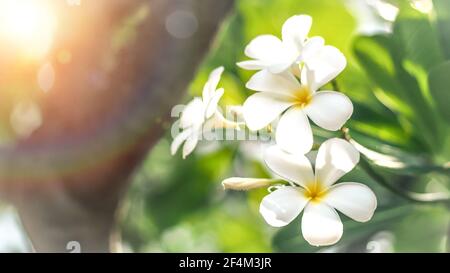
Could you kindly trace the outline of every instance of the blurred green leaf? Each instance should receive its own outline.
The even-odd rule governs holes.
[[[445,241],[450,215],[448,211],[445,207],[435,206],[431,206],[427,207],[417,207],[414,212],[409,215],[401,221],[398,221],[394,228],[395,242],[395,250],[399,252],[445,252]]]
[[[227,18],[223,24],[216,40],[211,50],[196,77],[189,87],[190,92],[189,93],[194,96],[200,96],[204,85],[208,78],[210,72],[215,68],[224,65],[225,71],[219,84],[219,87],[223,87],[225,89],[225,93],[221,101],[221,106],[230,105],[234,105],[241,104],[244,100],[245,91],[244,88],[245,85],[237,75],[237,68],[236,63],[242,54],[244,45],[244,40],[242,31],[243,27],[243,19],[239,12]]]
[[[219,185],[221,174],[229,167],[230,159],[229,151],[223,150],[217,153],[208,155],[200,158],[194,154],[188,159],[177,165],[176,172],[172,173],[170,178],[173,182],[163,191],[154,193],[147,201],[147,209],[151,211],[161,228],[167,227],[177,222],[188,214],[193,212],[197,209],[208,204],[212,197],[211,191]]]
[[[393,36],[401,49],[402,54],[404,59],[408,59],[415,63],[421,65],[426,71],[443,61],[443,58],[440,45],[437,34],[431,23],[426,15],[418,11],[413,9],[408,5],[401,9],[398,17],[394,24],[394,29]]]
[[[442,44],[443,51],[446,57],[446,59],[450,59],[450,1],[446,0],[433,0],[433,4],[434,4],[437,17],[437,23],[439,31],[440,36],[440,40]]]
[[[419,81],[406,70],[403,66],[404,60],[402,50],[398,45],[398,40],[390,36],[377,35],[370,37],[358,37],[355,41],[354,50],[359,62],[364,69],[374,85],[374,91],[377,98],[394,112],[401,114],[398,118],[406,131],[410,130],[422,143],[423,150],[428,152],[438,148],[443,139],[436,122],[436,114],[420,87]]]
[[[375,84],[375,92],[377,96],[384,104],[395,112],[400,113],[409,118],[413,117],[413,109],[404,100],[406,91],[404,91],[401,83],[397,80],[395,60],[391,55],[392,40],[387,36],[378,35],[373,37],[361,36],[356,38],[354,42],[354,47],[355,55],[361,65],[365,70],[368,76]]]
[[[444,120],[450,123],[450,61],[447,61],[431,70],[428,78],[430,90],[432,96],[437,108],[442,116]]]
[[[420,12],[407,3],[401,1],[400,12],[394,24],[394,31],[392,35],[396,48],[396,53],[402,58],[397,63],[398,76],[403,84],[408,96],[404,98],[413,108],[416,113],[414,121],[418,123],[418,128],[428,144],[432,148],[433,152],[437,152],[441,146],[444,140],[443,133],[440,128],[438,116],[433,106],[433,101],[429,91],[427,77],[429,70],[444,61],[441,45],[439,41],[439,35],[431,23],[428,14]]]
[[[354,132],[358,132],[376,139],[381,140],[377,143],[384,142],[394,145],[406,147],[410,148],[416,146],[415,140],[411,137],[410,133],[404,130],[393,113],[380,114],[377,110],[377,112],[368,107],[367,104],[357,103],[359,102],[353,102],[354,106],[354,112],[351,119],[348,122],[348,127]]]
[[[213,228],[218,234],[220,244],[225,252],[235,252],[239,249],[239,252],[259,252],[272,251],[272,250],[269,238],[265,233],[266,227],[259,217],[259,214],[253,214],[245,204],[244,200],[236,200],[236,198],[231,198],[230,202],[241,202],[241,205],[234,204],[227,207],[222,207],[222,211],[218,211],[212,220],[212,225],[208,228]],[[246,193],[241,193],[239,194],[243,195]],[[241,207],[242,204],[246,207]]]
[[[382,209],[378,209],[371,220],[366,223],[359,223],[340,214],[344,225],[344,233],[342,238],[336,247],[344,246],[360,239],[368,236],[378,230],[382,229],[399,220],[399,218],[406,214],[411,210],[411,206],[402,206],[396,207]],[[300,223],[299,219],[296,219],[289,225],[278,232],[273,239],[273,244],[277,251],[284,252],[315,252],[324,249],[323,247],[314,247],[308,244],[303,238],[301,234]]]

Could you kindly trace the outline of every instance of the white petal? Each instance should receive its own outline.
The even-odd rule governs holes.
[[[279,147],[275,145],[270,147],[265,151],[264,156],[264,160],[268,167],[275,173],[284,179],[293,182],[306,188],[309,183],[314,183],[315,179],[312,167],[309,160],[305,156],[301,154],[291,154],[287,153],[279,148]]]
[[[326,187],[331,185],[344,175],[353,169],[359,161],[360,156],[359,153],[353,145],[343,139],[333,138],[324,142],[319,149],[316,161],[316,180]]]
[[[310,31],[312,24],[312,18],[307,15],[297,15],[289,18],[283,25],[282,30],[282,34],[283,42],[291,43],[296,46],[299,50],[301,50]]]
[[[238,63],[239,66],[245,69],[253,70],[262,69],[269,69],[273,73],[280,73],[286,70],[295,62],[298,57],[298,51],[293,49],[291,46],[288,46],[275,36],[271,35],[260,35],[251,41],[245,49],[245,53],[248,57],[256,59],[254,60]]]
[[[311,70],[308,72],[313,74],[312,79],[307,83],[313,91],[317,90],[332,80],[343,71],[346,66],[347,62],[345,57],[337,48],[330,46],[324,46],[317,53],[305,60],[306,65],[305,69]],[[307,71],[304,72],[308,73]]]
[[[288,186],[279,189],[275,191],[264,197],[260,205],[260,212],[263,217],[268,224],[274,227],[281,227],[287,225],[299,215],[305,206],[307,204],[308,200],[303,193],[301,189]]]
[[[251,60],[239,62],[236,64],[240,67],[247,70],[259,70],[268,69],[271,73],[278,74],[284,72],[293,65],[293,61],[294,63],[298,55],[288,55],[289,52],[284,53],[278,52],[276,56],[274,55],[272,60]]]
[[[198,136],[199,138],[198,132],[199,131],[195,130],[193,132],[186,141],[183,147],[183,154],[182,156],[184,160],[188,155],[192,153],[196,146],[198,142]]]
[[[309,39],[308,39],[303,48],[301,53],[301,57],[300,61],[306,61],[318,54],[320,51],[325,45],[325,41],[322,37],[318,36],[316,36]]]
[[[206,103],[210,100],[211,96],[210,89],[210,83],[208,82],[206,82],[203,88],[202,95],[202,99],[204,103]]]
[[[174,155],[175,155],[177,151],[180,146],[192,133],[192,129],[190,128],[188,129],[187,129],[178,134],[174,139],[171,144],[171,154]]]
[[[215,69],[210,73],[208,81],[211,94],[216,91],[218,84],[221,78],[221,76],[224,71],[224,67],[222,66]]]
[[[210,74],[207,82],[205,83],[202,94],[203,102],[206,104],[210,101],[216,90],[222,74],[224,70],[224,67],[219,67],[215,69],[210,73]]]
[[[200,126],[203,123],[204,119],[205,111],[205,107],[203,101],[199,98],[195,97],[192,101],[188,103],[181,114],[180,125],[181,128],[196,127]]]
[[[298,53],[291,51],[293,50],[285,49],[282,54],[278,54],[274,61],[273,61],[267,65],[267,69],[272,73],[274,74],[278,74],[286,72],[289,72],[289,70],[294,63],[295,63],[298,58]]]
[[[334,244],[339,241],[343,233],[343,226],[339,216],[335,210],[323,202],[318,203],[316,202],[310,202],[306,207],[302,219],[301,227],[303,236],[308,243],[315,246],[325,246]]]
[[[310,69],[309,70],[307,66],[303,66],[300,73],[301,73],[301,83],[304,85],[308,86],[311,91],[311,92],[315,93],[316,90],[317,92],[317,88],[312,90],[311,85],[312,87],[311,83],[314,83],[315,78],[314,71]]]
[[[238,62],[237,65],[242,68],[248,70],[261,70],[266,68],[267,66],[266,62],[259,60],[250,60],[246,61]]]
[[[207,119],[209,118],[216,112],[218,105],[219,100],[221,99],[224,93],[224,89],[222,88],[220,89],[219,89],[215,92],[211,94],[213,94],[207,106],[205,115]]]
[[[290,96],[297,90],[300,88],[300,84],[296,79],[291,73],[287,72],[280,74],[274,74],[266,70],[262,70],[254,74],[247,83],[246,86],[249,89],[256,91],[268,92],[284,94]]]
[[[255,38],[249,43],[245,49],[245,55],[251,58],[262,60],[272,60],[275,53],[283,51],[283,46],[282,41],[278,38],[272,35],[260,35]]]
[[[254,131],[259,130],[265,127],[273,121],[285,110],[294,103],[284,97],[277,94],[264,92],[265,93],[257,93],[250,96],[245,102],[243,106],[243,113],[244,119],[249,129]]]
[[[345,95],[341,93],[332,91],[321,91],[314,94],[311,101],[304,109],[310,119],[314,121],[315,124],[327,130],[335,131],[340,129],[347,121],[351,116],[353,112],[353,105],[349,98]]]
[[[282,115],[276,130],[276,142],[279,147],[285,151],[289,153],[296,154],[305,154],[310,151],[313,145],[313,137],[311,127],[308,119],[306,115],[300,107],[293,107]]]
[[[340,183],[332,186],[324,197],[324,202],[353,219],[360,222],[365,222],[371,219],[377,206],[377,200],[375,195],[370,188],[363,184],[350,182]]]

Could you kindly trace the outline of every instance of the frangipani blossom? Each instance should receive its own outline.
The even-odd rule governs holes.
[[[260,205],[260,213],[268,224],[275,227],[280,227],[288,225],[304,210],[301,222],[301,228],[303,236],[312,246],[324,246],[334,244],[339,241],[343,233],[343,225],[336,210],[359,222],[365,222],[371,219],[377,206],[377,200],[375,194],[364,184],[350,182],[334,183],[340,178],[355,167],[359,160],[359,152],[349,143],[341,139],[333,138],[323,143],[319,149],[316,160],[314,173],[309,160],[304,155],[296,154],[289,154],[274,146],[267,149],[265,155],[265,162],[272,171],[289,182],[291,186],[283,186],[264,197]],[[261,182],[255,179],[248,181],[246,187],[251,187],[248,183],[254,181]],[[233,178],[232,182],[236,183],[240,178]],[[241,178],[242,185],[247,179]]]
[[[208,80],[204,86],[201,99],[200,97],[195,97],[192,101],[188,103],[181,114],[179,125],[182,130],[174,139],[171,145],[171,153],[173,156],[184,142],[182,155],[184,159],[194,150],[200,137],[205,130],[209,130],[215,128],[230,128],[239,129],[239,124],[225,119],[222,114],[218,111],[218,104],[224,93],[224,88],[216,89],[224,69],[223,67],[219,67],[211,72]]]
[[[243,105],[243,115],[248,128],[255,131],[266,127],[281,115],[275,135],[277,145],[287,152],[305,154],[311,150],[313,143],[313,136],[308,117],[318,126],[327,130],[335,131],[340,129],[351,116],[353,112],[353,106],[349,98],[340,92],[328,91],[315,92],[337,76],[346,67],[346,60],[342,53],[332,47],[325,46],[316,55],[315,60],[302,68],[300,81],[291,73],[287,71],[279,74],[274,74],[266,70],[258,71],[249,81],[245,87],[258,92],[248,98]]]
[[[286,20],[282,28],[282,40],[275,36],[271,35],[260,35],[253,39],[247,46],[245,50],[245,55],[253,59],[237,63],[239,67],[249,70],[261,70],[266,69],[273,73],[280,73],[290,69],[296,72],[298,71],[298,65],[303,63],[308,64],[314,57],[317,53],[324,45],[324,38],[318,37],[307,38],[312,25],[312,18],[307,15],[295,15]]]

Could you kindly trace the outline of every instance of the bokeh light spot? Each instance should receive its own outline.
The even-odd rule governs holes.
[[[55,71],[53,65],[50,63],[46,63],[40,67],[38,74],[38,84],[41,90],[45,91],[46,92],[50,91],[54,84],[55,78]]]
[[[47,53],[51,46],[56,26],[56,16],[50,5],[46,1],[38,0],[0,0],[0,40],[14,48],[19,49],[21,53],[27,57],[34,58],[40,58]]]
[[[190,37],[197,31],[198,27],[198,21],[194,14],[188,11],[181,10],[177,10],[172,13],[167,17],[165,26],[170,35],[176,38],[181,39],[185,39]]]
[[[41,111],[39,107],[35,102],[31,101],[23,101],[16,104],[12,112],[10,117],[10,121],[12,128],[18,137],[22,138],[26,138],[30,136],[34,131],[42,125],[42,116]]]

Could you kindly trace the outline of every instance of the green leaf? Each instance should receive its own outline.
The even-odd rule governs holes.
[[[436,114],[425,94],[421,89],[418,79],[409,73],[403,65],[407,59],[404,59],[403,52],[399,46],[398,39],[391,36],[376,35],[371,37],[359,37],[355,40],[354,47],[355,55],[368,76],[374,84],[373,88],[376,96],[382,103],[396,113],[401,114],[398,118],[402,123],[404,130],[411,130],[422,143],[426,152],[437,150],[442,140],[436,121]]]
[[[393,36],[398,44],[398,46],[401,50],[404,60],[409,60],[421,66],[427,71],[444,60],[441,49],[438,37],[439,37],[432,25],[427,16],[411,8],[408,4],[409,9],[405,8],[401,9],[399,16],[394,24],[394,29]]]
[[[356,222],[351,219],[342,217],[344,228],[344,233],[342,238],[336,247],[345,246],[370,235],[379,230],[397,221],[411,210],[411,206],[400,206],[402,207],[397,207],[382,209],[378,209],[375,213],[374,217],[368,223],[360,223]],[[297,219],[276,234],[273,239],[273,244],[275,249],[280,252],[315,252],[324,248],[310,246],[303,238],[301,234],[300,223]]]
[[[195,153],[191,154],[186,160],[182,160],[178,153],[172,163],[167,164],[166,168],[169,168],[170,174],[156,179],[165,180],[160,182],[161,186],[148,193],[144,202],[146,213],[150,215],[154,218],[155,224],[159,229],[163,229],[172,226],[199,209],[209,205],[214,192],[220,184],[221,179],[230,166],[233,152],[225,147],[215,152],[200,156]],[[166,154],[170,149],[166,149]]]
[[[441,44],[445,55],[446,59],[450,60],[450,1],[446,0],[433,0],[434,5],[437,17],[437,24],[439,31]]]
[[[225,70],[220,81],[219,86],[225,88],[225,93],[220,104],[224,107],[227,105],[241,104],[244,100],[245,91],[244,88],[245,85],[237,75],[238,73],[236,63],[242,54],[244,46],[243,30],[243,19],[241,13],[236,13],[225,20],[220,30],[217,38],[201,68],[196,77],[189,87],[190,95],[195,96],[201,96],[202,89],[208,78],[210,72],[215,68],[220,66],[224,66]]]
[[[414,149],[417,144],[410,133],[402,129],[400,124],[393,113],[389,112],[390,115],[383,115],[373,110],[364,104],[354,101],[354,112],[351,119],[348,122],[348,126],[352,132],[359,132],[365,135],[389,144],[408,148],[409,149]]]
[[[446,208],[437,206],[431,206],[427,207],[417,207],[416,210],[394,226],[395,243],[394,247],[397,252],[445,252],[445,239],[450,218],[449,217],[449,213]]]
[[[395,60],[392,58],[390,50],[392,42],[388,36],[377,35],[371,37],[363,36],[357,37],[354,42],[354,53],[357,59],[366,72],[367,76],[372,80],[375,85],[375,92],[379,100],[394,112],[401,113],[410,119],[413,115],[413,111],[409,105],[402,99],[406,96],[402,84],[397,80]]]
[[[446,120],[450,124],[450,61],[448,61],[436,67],[430,71],[428,81],[431,94],[436,106],[445,121]]]
[[[430,21],[430,16],[420,12],[408,4],[402,2],[399,15],[395,23],[392,38],[395,44],[395,55],[398,55],[396,63],[398,77],[407,93],[406,94],[405,101],[409,103],[416,112],[413,123],[417,123],[417,128],[420,132],[428,146],[435,154],[439,151],[445,139],[439,116],[433,104],[433,100],[428,85],[428,72],[437,65],[441,63],[445,60],[442,47],[439,41],[439,33]]]

